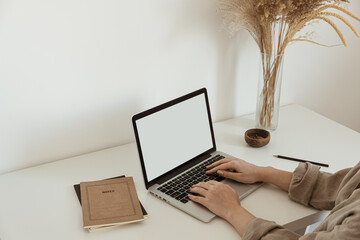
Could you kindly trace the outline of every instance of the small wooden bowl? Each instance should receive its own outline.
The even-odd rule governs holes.
[[[263,129],[250,129],[245,132],[245,137],[244,135],[245,140],[249,146],[257,148],[260,147],[262,147],[268,144],[270,140],[270,132],[267,131]]]

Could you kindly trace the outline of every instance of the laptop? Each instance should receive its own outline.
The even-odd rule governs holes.
[[[190,187],[199,182],[212,180],[219,181],[229,185],[237,191],[240,199],[244,198],[259,187],[261,183],[251,184],[244,184],[223,178],[217,174],[209,175],[205,174],[206,166],[223,158],[233,158],[233,156],[216,150],[216,146],[207,92],[206,88],[203,88],[155,107],[143,112],[137,114],[133,116],[132,120],[141,166],[146,188],[150,193],[162,200],[183,211],[204,222],[210,222],[215,216],[213,213],[201,205],[191,201],[188,197]]]

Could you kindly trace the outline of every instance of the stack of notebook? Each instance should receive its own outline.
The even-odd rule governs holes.
[[[82,206],[83,220],[83,227],[91,232],[119,226],[125,224],[143,221],[147,218],[147,213],[138,198],[135,187],[134,182],[132,177],[119,176],[115,178],[105,180],[86,182],[82,182],[79,184],[74,185],[75,190]]]

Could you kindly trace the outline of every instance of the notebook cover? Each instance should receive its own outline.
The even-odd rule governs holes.
[[[80,185],[81,184],[76,184],[74,185],[73,186],[75,191],[80,203],[80,205],[82,204],[81,200]],[[140,200],[139,201],[143,215],[146,216],[148,215],[147,211],[145,209],[142,204]],[[115,177],[111,178],[107,178],[109,179],[113,179],[125,177],[125,175],[122,175],[120,176]]]
[[[140,221],[144,220],[137,194],[134,182],[132,177],[123,177],[123,178],[86,182],[80,182],[80,190],[82,202],[83,222],[84,228],[106,226],[117,224],[122,224],[130,222]]]

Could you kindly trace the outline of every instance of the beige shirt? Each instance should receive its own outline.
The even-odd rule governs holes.
[[[300,164],[294,172],[291,182],[289,192],[290,199],[307,206],[311,206],[317,209],[324,210],[332,210],[328,216],[312,233],[302,236],[284,228],[274,222],[257,218],[251,221],[246,229],[242,239],[245,240],[258,240],[256,239],[269,240],[278,239],[283,240],[292,239],[308,240],[313,239],[320,240],[330,240],[334,239],[345,240],[345,239],[356,240],[360,240],[360,161],[355,167],[342,170],[333,174],[325,173],[319,171],[319,167],[306,163]]]

